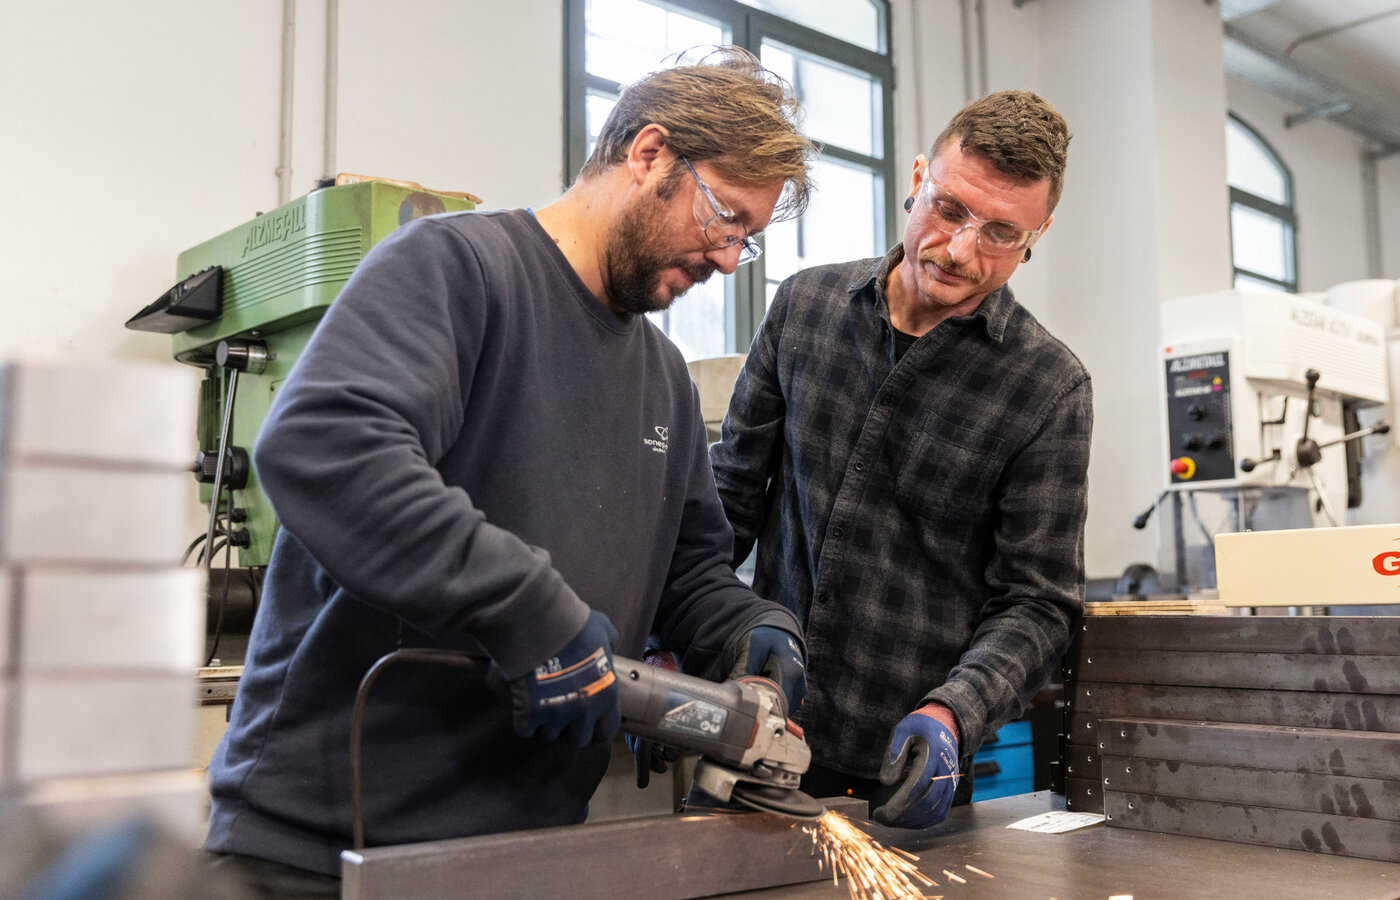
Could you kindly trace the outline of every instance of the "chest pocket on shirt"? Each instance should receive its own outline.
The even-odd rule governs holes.
[[[1003,439],[997,435],[974,430],[948,421],[933,412],[928,412],[913,436],[900,464],[896,477],[896,495],[900,505],[910,512],[919,515],[953,514],[960,518],[979,518],[990,503],[990,492],[1000,470]]]

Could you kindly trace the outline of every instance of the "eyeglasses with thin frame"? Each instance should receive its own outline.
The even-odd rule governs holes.
[[[742,265],[759,257],[762,252],[761,246],[753,239],[762,233],[749,234],[737,214],[714,194],[685,157],[681,156],[681,160],[694,178],[698,186],[693,205],[694,215],[708,242],[716,249],[727,250],[738,246],[740,250],[738,264]]]
[[[932,178],[925,178],[921,189],[929,195],[931,214],[930,219],[938,229],[951,236],[955,236],[964,229],[970,227],[974,230],[979,250],[989,256],[1004,256],[1017,253],[1032,243],[1039,236],[1045,225],[1044,221],[1035,230],[1026,230],[1012,223],[1000,220],[984,220],[971,213],[961,201],[945,191]]]

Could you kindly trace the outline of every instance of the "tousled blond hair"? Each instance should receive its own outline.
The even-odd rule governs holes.
[[[653,72],[625,88],[600,131],[596,147],[580,171],[580,178],[592,177],[624,161],[635,136],[650,123],[667,128],[669,149],[693,163],[704,161],[726,179],[744,185],[766,185],[781,180],[785,185],[771,221],[795,218],[806,209],[811,189],[810,168],[817,154],[818,146],[799,131],[800,108],[789,83],[763,66],[750,52],[737,47],[716,47],[696,60]],[[663,187],[663,192],[689,173],[677,162]]]

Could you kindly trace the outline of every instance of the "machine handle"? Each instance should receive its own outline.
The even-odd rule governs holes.
[[[1349,433],[1327,442],[1316,445],[1320,449],[1355,440],[1374,434],[1387,434],[1392,426],[1385,422],[1380,422],[1365,429]]]

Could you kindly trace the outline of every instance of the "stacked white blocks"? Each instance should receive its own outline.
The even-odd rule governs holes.
[[[196,836],[203,812],[203,783],[190,768],[196,704],[193,674],[202,662],[205,591],[203,570],[181,568],[195,484],[189,470],[194,453],[197,372],[184,367],[110,362],[90,364],[20,361],[0,364],[0,794],[49,809],[60,819],[79,826],[137,810],[153,813],[169,827]]]

